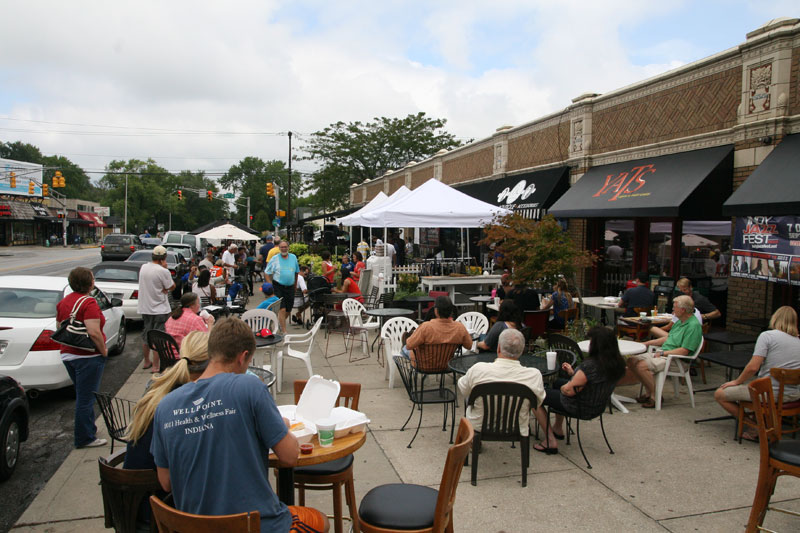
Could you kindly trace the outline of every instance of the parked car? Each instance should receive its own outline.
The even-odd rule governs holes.
[[[163,244],[162,243],[161,239],[156,237],[145,238],[141,239],[142,243],[143,249],[152,249],[159,245]]]
[[[108,298],[119,298],[122,302],[121,308],[127,320],[141,320],[142,318],[137,309],[139,288],[139,272],[141,264],[137,262],[121,261],[100,262],[92,268],[95,279],[95,285],[106,294]]]
[[[111,260],[124,260],[130,256],[135,251],[140,250],[143,246],[141,241],[138,236],[129,234],[110,234],[105,237],[101,246],[101,257],[102,261]]]
[[[29,432],[29,404],[24,388],[15,380],[8,376],[0,376],[0,436],[0,481],[8,479],[13,473],[18,461],[21,442],[27,440]]]
[[[38,391],[62,388],[70,385],[71,381],[61,360],[60,353],[61,346],[49,338],[56,329],[56,304],[71,292],[66,277],[42,276],[0,276],[0,373],[15,378],[33,397]],[[121,353],[126,344],[126,330],[121,300],[108,298],[98,287],[92,293],[106,319],[104,330],[110,355]]]
[[[163,238],[163,243],[166,247],[167,244],[186,244],[191,246],[193,254],[197,254],[199,250],[201,253],[205,252],[208,244],[207,240],[185,232],[177,231],[168,231]]]
[[[191,246],[187,244],[174,244],[168,243],[163,246],[168,250],[182,255],[187,262],[191,262],[194,257],[194,252]]]

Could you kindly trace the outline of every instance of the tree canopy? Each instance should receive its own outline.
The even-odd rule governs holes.
[[[456,137],[445,131],[446,120],[427,117],[424,111],[401,118],[376,117],[371,122],[363,123],[359,121],[347,123],[340,121],[312,134],[301,148],[306,153],[298,160],[314,160],[322,166],[312,177],[308,187],[312,192],[316,204],[331,210],[343,207],[348,202],[350,185],[383,175],[386,171],[401,168],[410,162],[426,159],[442,149],[451,149],[462,144]]]

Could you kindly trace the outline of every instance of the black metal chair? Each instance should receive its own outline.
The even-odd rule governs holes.
[[[151,469],[141,470],[119,468],[118,466],[124,461],[126,450],[121,450],[107,458],[98,457],[98,463],[104,512],[104,522],[105,528],[112,528],[119,533],[135,533],[146,527],[145,523],[150,516],[149,497],[154,494],[162,498],[165,494],[159,482],[156,471]],[[150,520],[149,531],[155,533],[159,530],[154,520]]]
[[[512,382],[494,382],[477,385],[472,391],[468,400],[468,405],[474,408],[476,400],[481,400],[483,408],[483,418],[481,424],[481,430],[476,430],[472,452],[471,483],[474,487],[477,482],[478,456],[482,441],[520,442],[522,474],[522,487],[527,486],[527,470],[530,463],[530,439],[529,435],[522,436],[519,421],[519,417],[522,407],[529,410],[537,408],[537,400],[532,390],[523,384]]]
[[[179,359],[180,350],[179,346],[172,336],[162,331],[156,330],[150,330],[147,335],[147,340],[149,347],[158,353],[160,364],[160,372],[164,371],[176,363]]]
[[[545,431],[549,431],[550,413],[564,415],[567,421],[566,436],[566,444],[570,445],[571,419],[576,419],[576,433],[580,450],[587,464],[587,468],[592,468],[583,449],[580,434],[580,420],[588,421],[599,417],[602,433],[610,454],[615,454],[609,443],[604,429],[603,418],[603,413],[616,386],[616,382],[607,381],[596,383],[588,383],[576,396],[578,405],[577,412],[571,413],[548,407],[548,426]]]
[[[444,404],[443,431],[446,431],[448,404],[452,404],[450,444],[452,444],[453,430],[455,425],[456,391],[445,387],[444,375],[453,373],[448,366],[449,361],[453,358],[458,344],[437,344],[435,345],[423,345],[415,350],[416,363],[412,364],[410,360],[402,356],[395,356],[394,360],[412,405],[411,412],[400,430],[403,431],[413,415],[415,407],[419,406],[419,420],[415,433],[407,447],[410,448],[418,433],[421,425],[424,404]],[[435,388],[425,389],[425,379],[429,376],[440,376],[439,385]]]
[[[576,357],[576,362],[580,363],[583,359],[583,353],[577,342],[567,336],[556,333],[550,333],[547,337],[548,345],[551,350],[566,350],[572,352]]]
[[[107,393],[95,392],[94,394],[112,442],[111,447],[112,455],[114,450],[114,441],[118,441],[127,444],[128,441],[124,438],[129,424],[132,420],[135,402],[115,397]]]

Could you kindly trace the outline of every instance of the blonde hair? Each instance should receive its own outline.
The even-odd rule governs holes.
[[[790,306],[782,306],[773,313],[770,322],[770,328],[781,331],[796,337],[799,335],[798,328],[798,316],[795,310]]]
[[[188,383],[191,379],[190,372],[196,372],[198,366],[208,362],[208,332],[192,331],[182,341],[180,351],[180,360],[158,377],[153,378],[151,386],[145,394],[136,404],[133,414],[133,418],[125,438],[134,444],[145,434],[153,420],[156,409],[161,400],[170,392],[178,386]]]
[[[687,278],[683,277],[684,278],[680,278],[676,283],[676,287],[692,287],[691,281]]]

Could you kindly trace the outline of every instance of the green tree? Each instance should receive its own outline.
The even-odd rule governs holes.
[[[18,141],[8,143],[0,143],[0,158],[9,159],[13,160],[38,164],[42,164],[42,160],[43,156],[39,148],[31,144]]]
[[[363,123],[358,121],[349,123],[338,122],[312,134],[301,148],[307,154],[297,159],[318,161],[322,168],[313,175],[309,185],[317,204],[327,209],[341,208],[348,202],[350,185],[380,176],[389,170],[401,168],[411,161],[418,161],[430,157],[440,150],[461,146],[462,142],[444,130],[446,120],[427,117],[424,111],[401,118],[375,117],[372,122]]]
[[[82,168],[64,156],[44,156],[41,163],[46,167],[50,167],[45,171],[44,178],[44,182],[52,185],[52,180],[55,170],[60,170],[65,179],[65,187],[56,189],[59,193],[63,194],[68,198],[75,198],[93,201],[100,201],[102,194],[101,190],[92,183],[89,177]]]

